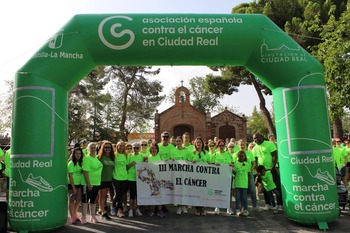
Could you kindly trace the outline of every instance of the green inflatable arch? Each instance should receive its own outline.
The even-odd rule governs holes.
[[[76,15],[55,35],[17,72],[15,86],[12,138],[11,173],[9,211],[9,219],[12,229],[19,231],[33,231],[53,229],[64,225],[67,220],[67,118],[67,92],[97,65],[168,65],[245,66],[273,91],[274,107],[278,140],[278,147],[284,203],[284,210],[289,219],[306,224],[316,224],[325,229],[328,223],[337,219],[339,211],[332,152],[326,97],[326,91],[322,66],[309,54],[265,16],[261,15],[179,14],[101,14],[99,15]]]

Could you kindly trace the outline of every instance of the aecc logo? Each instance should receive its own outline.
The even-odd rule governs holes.
[[[119,22],[119,20],[116,20],[116,22],[112,24],[112,25],[109,30],[111,34],[111,36],[117,39],[116,42],[120,38],[121,38],[128,35],[130,37],[128,41],[125,43],[120,45],[117,43],[113,43],[107,40],[104,34],[104,30],[103,29],[106,23],[111,20],[117,19],[125,19],[132,22],[132,18],[125,16],[112,16],[103,20],[99,25],[98,30],[98,34],[102,42],[108,47],[115,50],[122,50],[127,48],[132,45],[135,39],[135,35],[134,34],[131,30],[127,29],[125,29],[117,33],[117,29],[122,28],[122,23]]]

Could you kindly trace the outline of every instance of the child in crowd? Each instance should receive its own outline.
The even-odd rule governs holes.
[[[257,177],[256,182],[260,181],[262,183],[263,187],[263,192],[266,192],[271,204],[272,204],[274,213],[278,213],[278,209],[280,208],[282,204],[282,200],[281,195],[277,188],[275,183],[274,183],[272,174],[270,170],[266,170],[264,166],[260,164],[257,168]],[[273,194],[274,193],[275,193],[277,200],[277,204],[276,206]]]
[[[249,184],[249,177],[250,173],[251,165],[247,160],[245,151],[239,151],[237,155],[239,159],[235,163],[233,169],[233,173],[235,176],[235,183],[234,181],[236,192],[236,215],[241,216],[241,215],[246,216],[250,215],[249,214],[248,209],[247,196],[247,192]]]

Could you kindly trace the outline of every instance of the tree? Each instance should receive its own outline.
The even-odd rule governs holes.
[[[5,84],[8,88],[8,89],[7,93],[1,95],[1,100],[0,102],[1,106],[0,125],[0,135],[6,135],[10,133],[12,124],[12,114],[13,98],[13,94],[14,88],[13,90],[14,85],[13,81],[11,81],[5,80]]]
[[[105,77],[112,81],[111,86],[111,93],[113,101],[116,103],[119,114],[120,114],[119,131],[125,133],[125,138],[127,138],[128,133],[132,131],[143,131],[144,128],[149,128],[149,120],[151,120],[156,109],[164,98],[164,96],[159,95],[162,91],[163,87],[159,81],[151,81],[146,78],[146,76],[151,76],[159,74],[160,69],[152,70],[152,67],[146,66],[109,66],[105,68]]]
[[[269,131],[266,126],[264,118],[257,110],[255,106],[252,113],[252,115],[248,118],[247,127],[249,130],[247,133],[247,139],[251,138],[252,140],[252,135],[256,133],[258,133],[264,136],[267,138],[269,134]]]
[[[266,86],[244,67],[240,66],[233,67],[212,67],[213,70],[220,70],[222,75],[223,76],[207,76],[206,81],[206,86],[211,93],[218,94],[231,94],[238,91],[239,85],[253,85],[256,92],[260,101],[259,106],[270,134],[276,135],[276,131],[270,114],[266,106],[266,102],[263,94],[271,94],[271,90]]]

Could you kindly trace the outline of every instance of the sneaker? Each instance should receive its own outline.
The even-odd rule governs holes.
[[[231,208],[227,208],[227,214],[232,215],[234,215],[234,213]]]
[[[94,216],[93,215],[90,219],[90,222],[95,223],[99,223],[98,219]]]
[[[110,213],[113,217],[114,216],[116,215],[116,211],[115,207],[112,207]]]
[[[274,208],[273,206],[273,213],[278,213],[278,210],[279,208],[277,204]]]
[[[108,215],[106,211],[101,217],[103,220],[111,221],[112,220]]]
[[[118,210],[117,215],[117,217],[122,218],[124,217],[124,214],[122,210]]]
[[[82,216],[81,218],[81,222],[82,224],[86,224],[87,223],[86,216]]]
[[[138,216],[142,216],[142,214],[140,210],[140,209],[137,208],[135,212],[136,215]]]
[[[220,210],[217,206],[214,211],[215,216],[216,215],[219,215],[220,214]]]
[[[163,210],[159,210],[157,213],[157,216],[162,217],[160,218],[165,217],[165,214]]]
[[[200,211],[200,215],[205,216],[206,216],[206,213],[203,207],[202,209],[201,207]]]
[[[150,212],[149,210],[148,216],[151,217],[155,215],[153,214],[155,214],[153,210],[151,210]]]
[[[196,216],[200,216],[200,210],[196,210],[195,213]]]
[[[181,215],[182,211],[182,207],[180,205],[177,209],[177,213],[176,211],[177,215]]]
[[[266,203],[265,207],[262,208],[262,210],[270,210],[271,209],[271,205],[267,204]]]
[[[241,216],[242,213],[241,212],[239,209],[236,209],[236,214],[237,216]]]
[[[182,206],[182,211],[184,214],[188,214],[188,212],[186,206]]]
[[[123,212],[128,212],[128,207],[126,206],[123,207]]]
[[[234,202],[236,201],[235,197],[233,196],[232,195],[231,201]]]
[[[131,208],[128,213],[128,217],[133,218],[133,210]]]
[[[278,205],[278,211],[283,211],[283,207],[280,205]]]
[[[248,210],[244,210],[242,215],[245,216],[249,216],[249,214]]]

